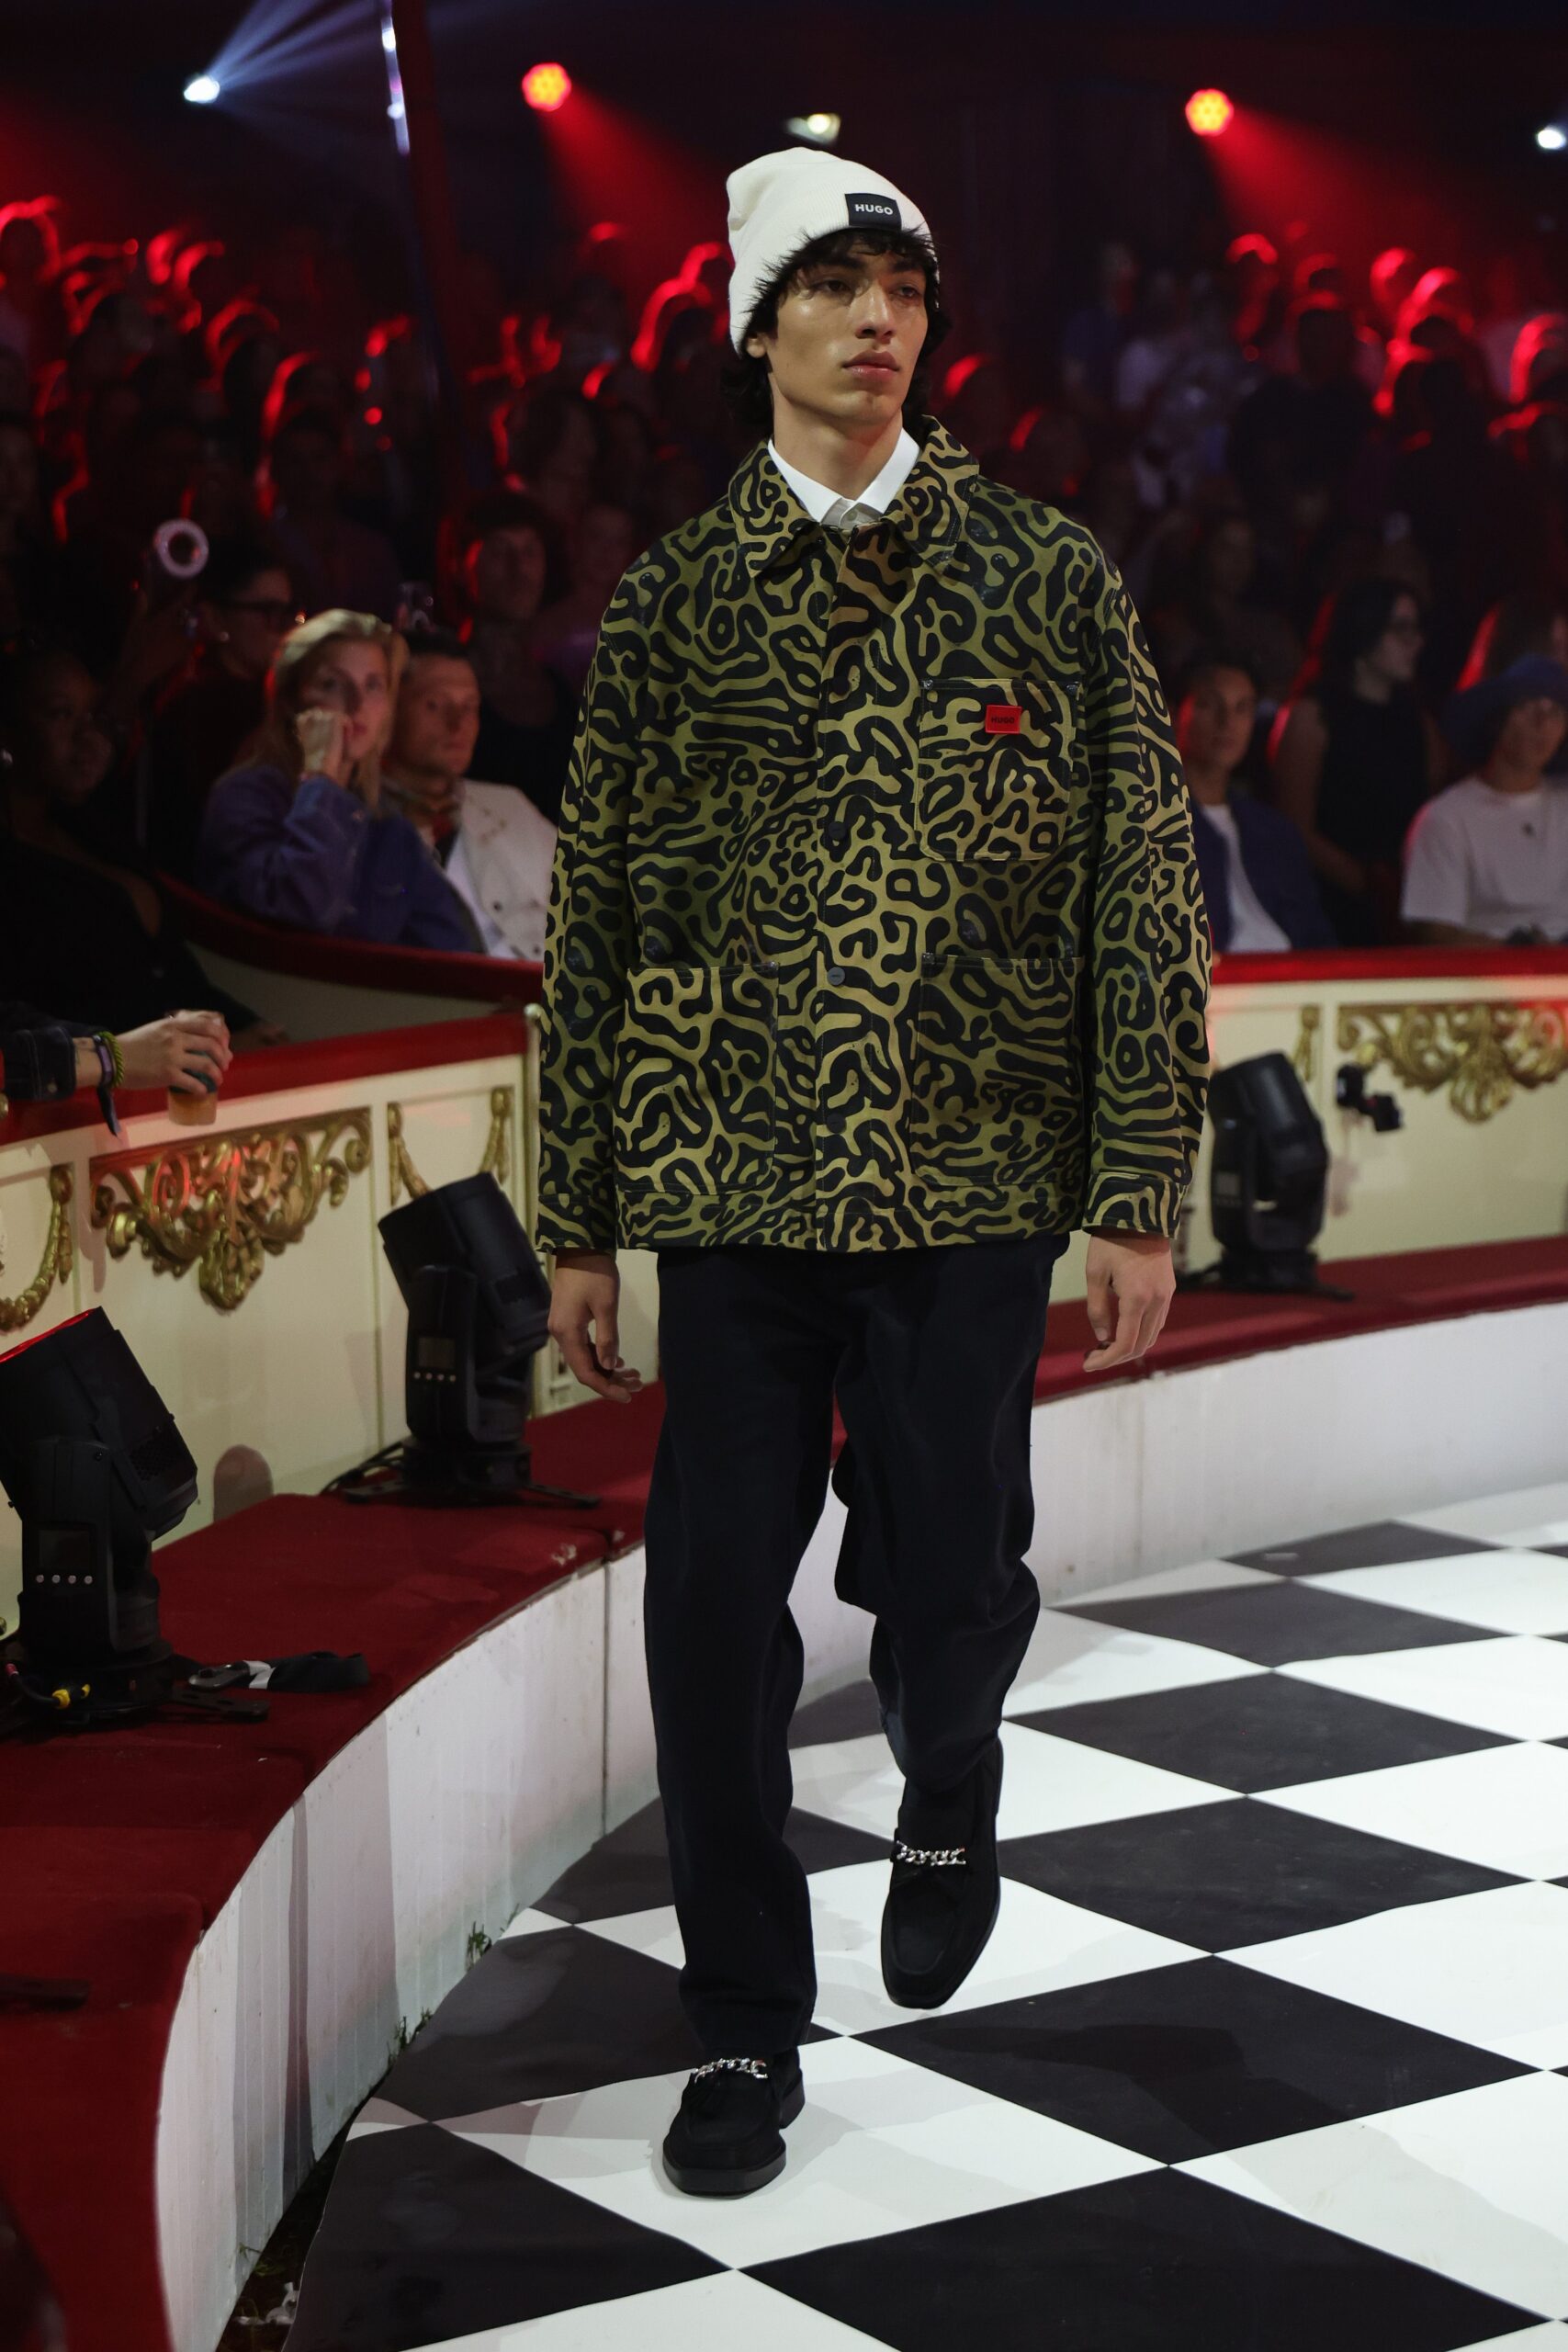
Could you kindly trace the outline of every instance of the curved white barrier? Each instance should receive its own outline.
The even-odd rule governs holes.
[[[653,1794],[652,1747],[641,1658],[641,1550],[551,1588],[486,1630],[401,1696],[326,1768],[269,1838],[194,1954],[171,2031],[158,2127],[159,2246],[177,2352],[210,2352],[258,2252],[312,2163],[374,2086],[400,2041],[462,1975],[479,1935],[494,1936],[583,1851]],[[1124,1577],[1568,1476],[1558,1376],[1568,1338],[1568,1304],[1557,1302],[1314,1342],[1074,1394],[1037,1406],[1033,1421],[1034,1565],[1047,1601],[1075,1598]],[[870,1621],[838,1603],[831,1584],[843,1510],[830,1496],[795,1588],[810,1698],[863,1671]],[[1535,1515],[1568,1514],[1568,1494]]]

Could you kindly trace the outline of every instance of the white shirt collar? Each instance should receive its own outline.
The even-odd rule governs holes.
[[[874,480],[852,501],[838,494],[783,459],[771,438],[768,447],[768,454],[802,505],[814,519],[831,527],[844,527],[852,514],[858,523],[886,512],[920,455],[920,444],[904,428],[891,455]]]

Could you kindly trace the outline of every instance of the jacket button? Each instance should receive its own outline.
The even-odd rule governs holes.
[[[835,985],[842,983],[845,978],[844,968],[836,965],[829,967],[823,976],[827,984]]]
[[[575,946],[568,948],[566,959],[569,967],[575,971],[581,971],[584,967],[585,960],[581,948]]]
[[[829,822],[825,829],[825,839],[829,846],[836,850],[843,848],[847,842],[849,831],[847,822],[836,820]]]
[[[977,944],[982,936],[979,925],[971,919],[964,919],[960,925],[960,936],[968,944]]]

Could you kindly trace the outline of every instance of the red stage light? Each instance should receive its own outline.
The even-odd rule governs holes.
[[[1185,112],[1190,128],[1200,136],[1213,137],[1224,131],[1233,119],[1234,107],[1225,94],[1218,89],[1205,88],[1195,92],[1187,102]]]
[[[535,64],[522,78],[522,92],[527,103],[539,111],[556,111],[571,94],[571,82],[564,68],[557,62]]]

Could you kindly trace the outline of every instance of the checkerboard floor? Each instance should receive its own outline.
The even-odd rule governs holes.
[[[680,1952],[657,1807],[610,1835],[493,1946],[402,2055],[355,2121],[306,2267],[289,2352],[850,2352],[854,2346],[943,2352],[970,2335],[990,2352],[1292,2352],[1568,2350],[1568,1485],[1315,1537],[1118,1586],[1045,1612],[1006,1711],[1000,1921],[973,1975],[941,2013],[898,2010],[882,1991],[876,1941],[898,1787],[868,1684],[818,1701],[795,1720],[794,1838],[809,1871],[821,1993],[784,2176],[742,2200],[685,2199],[664,2182],[656,2151],[694,2055],[674,1995]]]

